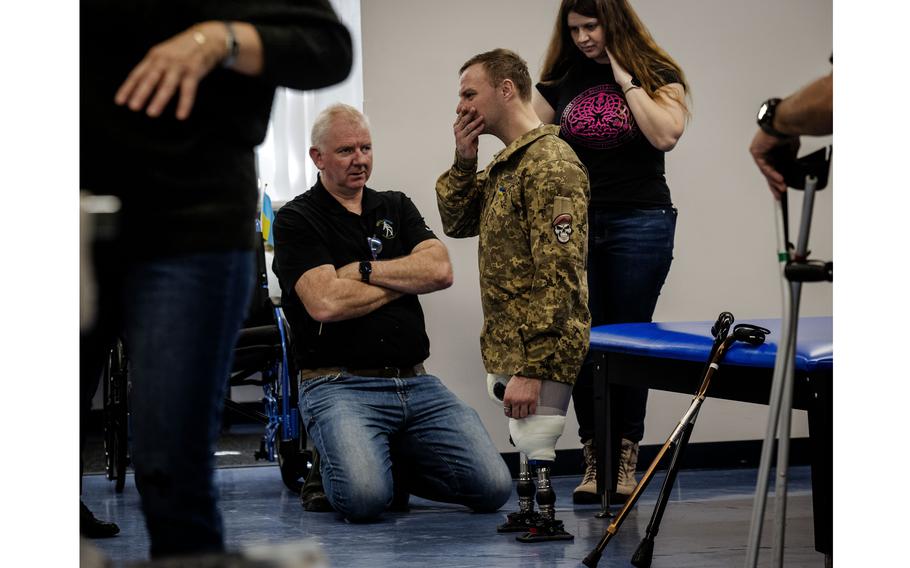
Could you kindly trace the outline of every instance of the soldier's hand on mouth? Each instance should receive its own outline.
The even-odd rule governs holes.
[[[484,125],[483,117],[477,113],[475,109],[472,107],[466,111],[459,113],[457,118],[453,126],[456,143],[456,151],[462,159],[470,161],[476,159],[479,145],[478,140],[479,136],[483,133]]]

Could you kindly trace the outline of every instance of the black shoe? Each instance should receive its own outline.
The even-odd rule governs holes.
[[[300,498],[301,503],[304,509],[309,512],[334,512],[335,510],[329,501],[324,491],[312,491],[305,494],[303,490],[302,490]]]
[[[300,493],[300,500],[304,509],[309,512],[333,512],[335,510],[329,501],[324,490],[321,477],[319,453],[314,448],[312,465]]]
[[[80,500],[80,533],[87,538],[109,538],[117,535],[120,531],[119,526],[114,523],[102,521],[96,518],[88,508]]]

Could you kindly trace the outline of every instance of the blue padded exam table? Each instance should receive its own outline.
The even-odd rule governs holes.
[[[616,412],[606,412],[611,407],[610,390],[613,385],[635,386],[694,395],[703,378],[703,371],[713,340],[710,331],[713,321],[697,322],[635,323],[602,325],[591,329],[591,355],[595,365],[595,442],[597,449],[598,493],[602,495],[605,485],[615,491],[620,444],[620,433],[617,425],[608,420],[608,416],[616,416]],[[816,551],[830,553],[833,533],[832,514],[832,385],[833,354],[831,317],[804,317],[799,320],[796,356],[793,408],[808,410],[810,455]],[[735,323],[752,323],[772,330],[764,344],[756,348],[737,342],[729,350],[713,378],[707,393],[708,397],[768,405],[775,356],[780,335],[780,319],[741,319]],[[681,404],[678,419],[687,408]]]

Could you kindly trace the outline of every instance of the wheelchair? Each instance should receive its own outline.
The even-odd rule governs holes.
[[[225,402],[225,408],[265,426],[259,447],[253,454],[255,460],[277,461],[283,483],[291,492],[299,493],[312,465],[313,457],[297,406],[298,394],[297,373],[293,365],[290,327],[285,319],[278,300],[269,297],[264,245],[261,232],[257,232],[257,261],[256,280],[249,312],[237,339],[231,373],[226,379],[230,387],[256,385],[263,389],[263,411],[253,411],[230,399],[230,388]],[[102,377],[105,466],[107,479],[115,482],[115,491],[121,493],[124,487],[127,467],[130,463],[129,436],[129,365],[124,344],[119,339],[111,349]]]
[[[260,449],[253,454],[256,460],[277,461],[283,482],[290,491],[299,494],[313,461],[312,450],[307,448],[307,438],[297,405],[298,397],[297,372],[293,365],[291,329],[280,307],[280,300],[269,296],[264,244],[261,233],[257,233],[257,273],[249,315],[240,332],[234,352],[234,361],[229,382],[231,386],[257,385],[263,388],[263,412],[252,412],[229,398],[225,400],[225,407],[265,425],[265,431],[260,441]]]
[[[114,481],[116,493],[121,493],[124,487],[127,467],[130,462],[128,439],[129,425],[128,396],[129,383],[128,376],[128,364],[123,343],[119,338],[110,351],[104,367],[102,380],[103,408],[105,471],[107,479]]]

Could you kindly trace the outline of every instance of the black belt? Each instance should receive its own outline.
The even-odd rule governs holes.
[[[355,376],[389,378],[411,378],[417,376],[426,374],[425,366],[421,363],[411,367],[384,367],[368,369],[355,369],[340,367],[331,367],[302,370],[300,374],[301,380],[305,380],[325,376],[342,374],[346,374]]]

